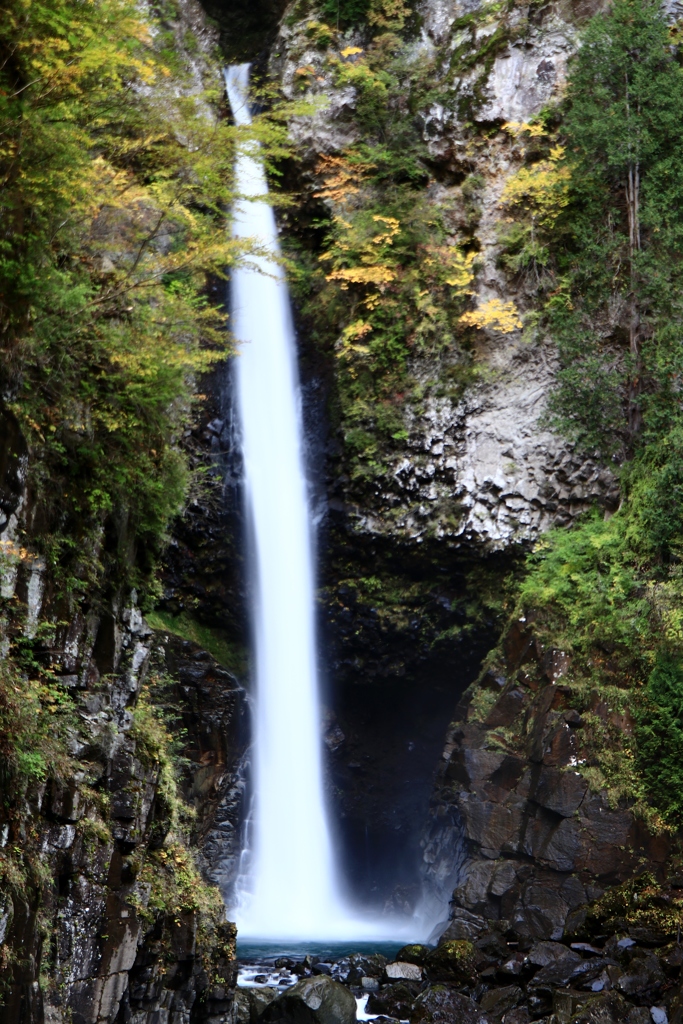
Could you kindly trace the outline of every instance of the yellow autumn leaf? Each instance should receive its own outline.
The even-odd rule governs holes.
[[[374,266],[343,268],[334,271],[325,278],[329,281],[337,280],[349,284],[369,284],[382,285],[395,280],[396,274],[387,267],[379,265]]]
[[[502,126],[503,130],[516,137],[518,137],[521,133],[526,132],[530,137],[535,138],[544,137],[547,133],[543,126],[538,124],[534,125],[524,122],[516,122],[505,122]]]
[[[355,46],[349,46],[340,51],[341,56],[346,59],[347,58],[364,52],[362,48]]]
[[[506,334],[522,328],[522,322],[515,304],[511,300],[505,303],[498,299],[491,299],[474,311],[467,312],[459,318],[460,322],[466,326],[472,326],[478,329],[489,328],[499,333]]]
[[[373,330],[372,325],[360,319],[355,321],[344,329],[342,336],[342,342],[345,343],[360,339]]]

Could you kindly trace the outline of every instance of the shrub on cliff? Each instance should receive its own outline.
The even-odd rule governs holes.
[[[138,545],[138,585],[142,585],[167,522],[183,500],[188,472],[177,442],[193,413],[197,376],[226,352],[225,319],[205,298],[210,275],[221,275],[239,254],[225,230],[225,210],[230,203],[236,129],[210,113],[218,90],[203,91],[178,54],[178,42],[133,0],[105,0],[84,4],[69,0],[7,0],[0,9],[0,386],[31,445],[31,488],[40,526],[36,538],[67,591],[84,590],[105,570],[130,579]],[[283,134],[272,127],[255,131],[279,148]],[[217,69],[203,56],[208,81],[220,84]]]
[[[563,121],[552,138],[565,149],[556,151],[555,165],[569,172],[561,192],[542,194],[554,200],[553,217],[543,225],[537,199],[518,188],[517,218],[535,216],[547,257],[543,266],[545,307],[540,319],[558,341],[562,365],[554,401],[555,422],[583,444],[621,461],[622,506],[612,517],[588,516],[571,531],[552,532],[538,547],[520,591],[523,606],[543,611],[538,628],[548,642],[572,653],[571,683],[585,691],[632,687],[631,710],[635,717],[635,735],[611,736],[608,753],[601,753],[596,731],[593,754],[601,785],[610,776],[614,791],[658,812],[651,821],[677,826],[683,821],[683,803],[679,797],[683,748],[679,718],[682,684],[683,635],[681,553],[683,549],[683,453],[680,384],[682,378],[683,270],[681,266],[683,174],[683,84],[675,33],[669,29],[659,5],[648,0],[621,0],[591,21],[571,70]]]

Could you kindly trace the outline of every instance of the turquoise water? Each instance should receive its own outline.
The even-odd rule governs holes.
[[[354,953],[361,953],[365,955],[381,954],[391,960],[404,943],[361,942],[351,943],[316,943],[312,942],[298,943],[274,943],[266,941],[248,940],[243,942],[237,941],[237,959],[242,962],[268,960],[273,960],[279,957],[287,957],[295,959],[302,959],[307,955],[316,956],[324,960],[334,961]]]

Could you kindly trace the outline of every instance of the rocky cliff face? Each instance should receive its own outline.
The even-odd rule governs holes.
[[[369,489],[347,484],[342,476],[334,488],[334,500],[346,509],[351,529],[373,537],[389,536],[394,542],[422,543],[431,537],[464,551],[492,552],[535,539],[552,525],[565,525],[596,502],[613,509],[619,497],[609,468],[578,452],[545,423],[544,416],[558,361],[551,340],[518,330],[505,333],[486,327],[477,332],[473,359],[478,378],[456,399],[428,392],[421,402],[408,401],[403,408],[405,443],[383,453],[385,468]],[[433,62],[433,88],[441,98],[418,112],[416,122],[427,149],[434,177],[426,188],[433,207],[447,207],[451,239],[465,242],[479,254],[473,301],[480,308],[493,299],[512,304],[522,313],[533,305],[534,279],[510,274],[501,266],[501,231],[506,213],[500,201],[506,183],[522,164],[523,153],[501,124],[527,122],[561,97],[567,60],[574,48],[578,28],[598,8],[583,4],[547,4],[539,8],[473,3],[426,3],[417,6],[419,33],[408,46],[408,60]],[[296,119],[292,131],[302,156],[310,168],[320,154],[339,154],[363,139],[354,115],[356,98],[353,87],[336,87],[326,52],[311,41],[310,21],[315,14],[294,3],[284,19],[270,64],[290,97],[301,95],[301,69],[311,69],[306,97],[324,96],[325,105],[313,115]],[[428,382],[449,369],[418,358],[411,369],[418,381]],[[366,44],[365,36],[348,32],[341,45]]]
[[[13,415],[3,405],[0,414],[0,551],[2,656],[0,702],[4,738],[0,809],[0,1014],[5,1022],[93,1024],[211,1021],[229,1020],[235,979],[235,932],[218,889],[206,880],[212,873],[211,841],[216,829],[235,832],[239,815],[239,768],[245,745],[245,695],[235,676],[197,644],[168,630],[153,631],[143,619],[135,589],[105,570],[87,590],[54,569],[58,562],[42,555],[54,526],[46,513],[31,452]],[[185,92],[194,96],[217,84],[216,37],[197,4],[185,0],[164,12],[163,30],[173,42]],[[147,582],[149,567],[124,514],[101,533],[98,552],[117,551],[129,573]],[[192,460],[203,461],[209,473],[208,490],[193,503],[215,513],[211,498],[211,458],[207,415],[185,439]],[[182,533],[175,548],[178,574],[186,571]],[[108,226],[100,223],[95,244],[107,251]],[[174,613],[183,609],[169,572],[169,600],[175,596]],[[237,619],[226,624],[233,636],[241,629]],[[212,580],[203,580],[207,608]],[[185,766],[177,779],[178,755]],[[202,560],[199,542],[192,557]]]
[[[634,725],[628,711],[612,706],[595,691],[588,700],[567,676],[570,661],[561,650],[543,647],[529,621],[516,621],[505,636],[502,654],[463,701],[448,736],[430,814],[431,820],[424,850],[425,869],[436,890],[451,898],[451,921],[445,934],[450,938],[476,938],[492,920],[517,941],[556,940],[579,930],[586,917],[586,905],[646,867],[661,875],[671,850],[668,838],[651,834],[646,822],[617,797],[593,785],[585,766],[595,763],[588,722],[594,714],[617,734],[629,735]],[[459,860],[453,857],[453,848],[461,851]]]
[[[17,645],[17,616],[35,662],[48,667],[56,686],[65,690],[74,709],[66,728],[67,744],[59,776],[46,779],[29,765],[18,790],[5,789],[0,817],[0,861],[3,883],[0,949],[3,961],[3,1021],[149,1022],[164,1014],[167,1020],[226,1020],[234,981],[234,927],[226,921],[220,894],[202,881],[195,863],[196,843],[213,823],[215,809],[235,782],[244,739],[239,737],[244,695],[234,678],[194,644],[159,637],[145,624],[133,594],[109,596],[68,616],[44,564],[14,538],[30,544],[30,503],[23,485],[27,452],[11,418],[5,414],[3,563],[4,643]],[[168,697],[168,687],[186,730],[186,807],[178,801],[153,704]],[[186,817],[193,806],[197,822]]]
[[[597,503],[609,513],[619,505],[618,489],[610,467],[577,450],[549,426],[547,408],[558,365],[553,343],[534,329],[532,316],[524,330],[482,326],[473,340],[474,377],[455,397],[426,385],[418,401],[409,395],[401,405],[402,441],[381,448],[381,467],[371,476],[350,473],[343,426],[329,447],[329,617],[338,670],[366,708],[372,704],[370,682],[405,677],[423,696],[436,677],[433,661],[422,676],[414,652],[440,644],[454,706],[465,682],[454,666],[472,672],[463,650],[476,650],[467,600],[486,590],[471,569],[486,566],[499,585],[518,553],[552,526],[565,525]],[[434,914],[452,899],[452,919],[446,935],[453,939],[475,939],[495,920],[513,941],[556,940],[576,928],[587,903],[649,865],[659,872],[671,852],[625,802],[590,777],[584,714],[603,720],[616,748],[633,724],[596,694],[587,702],[567,680],[564,653],[545,648],[530,623],[518,622],[506,634],[504,652],[459,706],[440,765],[423,845],[424,869]],[[533,309],[538,282],[531,273],[513,272],[504,258],[505,187],[525,161],[514,130],[561,100],[568,62],[582,27],[600,4],[503,5],[428,1],[419,5],[405,59],[419,71],[429,61],[432,90],[440,95],[418,111],[413,123],[426,148],[431,176],[425,188],[435,210],[447,208],[450,243],[466,244],[478,257],[471,304],[479,310],[491,302],[512,305],[520,315]],[[360,91],[337,83],[334,60],[344,47],[351,53],[374,47],[367,32],[350,30],[329,44],[315,28],[320,11],[299,2],[288,7],[270,62],[287,96],[326,100],[313,115],[296,117],[291,126],[303,161],[301,196],[305,204],[321,186],[318,157],[341,155],[365,141],[357,109]],[[348,778],[371,763],[349,715],[333,753],[343,808],[367,802],[362,785]],[[428,385],[449,369],[416,355],[411,367],[413,378]],[[481,619],[492,637],[500,620],[491,601]],[[437,599],[445,611],[438,628],[429,602]],[[404,601],[416,579],[425,590]],[[404,593],[403,603],[391,595],[389,581]],[[326,198],[328,212],[335,213],[335,199]],[[465,647],[448,646],[456,635]]]

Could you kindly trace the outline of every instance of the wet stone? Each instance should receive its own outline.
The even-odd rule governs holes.
[[[301,980],[281,994],[268,1005],[261,1017],[262,1024],[356,1024],[356,1002],[350,991],[339,983],[324,975],[320,975]]]

